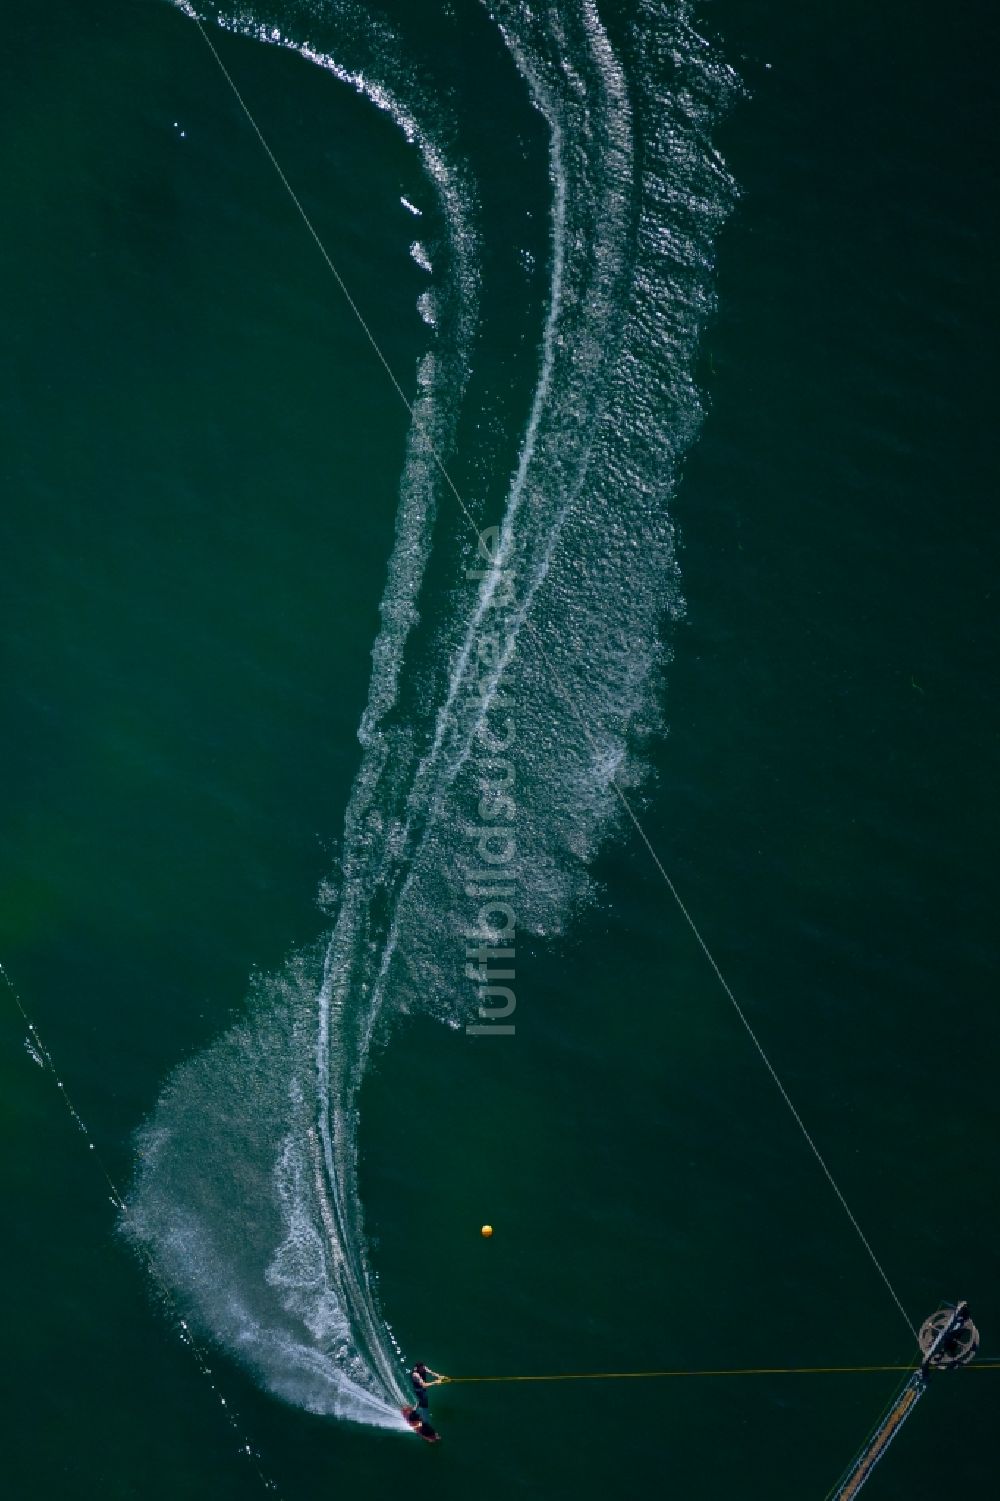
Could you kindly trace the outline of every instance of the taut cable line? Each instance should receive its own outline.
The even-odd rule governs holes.
[[[911,1375],[921,1370],[920,1364],[892,1364],[700,1369],[673,1369],[630,1371],[442,1377],[442,1385],[463,1384],[626,1380],[679,1379],[807,1376],[818,1375],[853,1375],[879,1373],[903,1373]],[[965,1366],[966,1370],[983,1370],[1000,1369],[1000,1360],[979,1362]]]
[[[925,1389],[928,1371],[935,1363],[968,1369],[979,1336],[957,1354],[937,1353],[958,1345],[964,1326],[972,1330],[964,1303],[951,1313],[932,1316],[918,1332],[715,958],[614,773],[610,776],[611,786],[754,1047],[902,1317],[926,1355],[921,1364],[690,1369],[444,1377],[443,1384],[525,1383],[600,1380],[687,1379],[839,1375],[887,1372],[905,1373],[900,1393],[836,1490],[837,1501],[852,1501]],[[413,407],[344,280],[220,56],[199,16],[186,0],[183,7],[200,34],[390,382],[412,418]],[[129,1208],[99,1153],[89,1129],[76,1108],[33,1021],[4,965],[0,962],[0,974],[26,1026],[29,1051],[53,1079],[67,1111],[83,1135],[110,1192],[111,1202],[125,1219]],[[178,1310],[171,1289],[163,1282],[147,1249],[137,1242],[153,1281],[175,1313],[181,1335],[198,1368],[213,1388],[232,1428],[264,1487],[277,1492],[277,1486],[265,1475],[251,1446],[245,1441],[234,1413],[215,1385],[207,1357]],[[548,651],[542,634],[527,613],[534,596],[530,594],[520,619],[563,702],[572,713],[596,760],[601,749]],[[434,444],[428,441],[427,450],[477,539],[481,533]],[[1000,1369],[1000,1360],[979,1362],[975,1369]]]
[[[790,1096],[667,871],[614,774],[610,779],[614,792],[645,847],[770,1076],[905,1323],[916,1341],[918,1331]],[[190,8],[188,12],[278,177],[400,400],[413,418],[415,410],[343,278],[198,15]],[[600,749],[590,728],[549,655],[541,635],[529,618],[523,621],[557,691],[576,720],[596,758]],[[478,540],[481,532],[434,444],[428,440],[426,449]]]

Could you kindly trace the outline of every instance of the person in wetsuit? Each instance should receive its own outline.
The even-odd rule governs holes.
[[[426,1364],[421,1362],[416,1364],[410,1372],[410,1380],[415,1396],[414,1411],[417,1418],[425,1425],[430,1426],[430,1418],[427,1392],[429,1387],[441,1383],[445,1378],[431,1370]]]

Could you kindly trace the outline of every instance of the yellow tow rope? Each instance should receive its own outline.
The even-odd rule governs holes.
[[[676,1378],[725,1378],[730,1377],[876,1373],[880,1372],[911,1373],[920,1369],[919,1364],[885,1364],[879,1365],[714,1369],[685,1369],[527,1375],[506,1375],[453,1377],[441,1376],[441,1384],[578,1381],[589,1380]],[[977,1361],[961,1369],[1000,1369],[1000,1361]]]

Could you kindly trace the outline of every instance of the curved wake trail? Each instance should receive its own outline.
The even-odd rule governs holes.
[[[687,5],[645,5],[619,59],[590,0],[535,10],[519,0],[483,0],[549,136],[550,278],[535,386],[521,447],[486,568],[469,525],[442,486],[435,455],[447,461],[471,366],[479,275],[471,172],[439,143],[451,136],[396,35],[354,4],[302,6],[281,23],[232,16],[221,24],[299,51],[388,111],[419,152],[447,234],[433,298],[421,301],[433,342],[421,361],[367,708],[358,732],[363,756],[345,815],[339,908],[330,938],[253,986],[245,1021],[174,1073],[140,1138],[141,1160],[127,1219],[190,1314],[277,1394],[314,1411],[400,1428],[400,1356],[376,1299],[358,1191],[358,1097],[374,1037],[387,1035],[393,1017],[417,1006],[454,1027],[475,1011],[476,992],[464,974],[467,937],[497,938],[472,928],[476,905],[466,893],[485,754],[503,718],[516,827],[517,924],[536,933],[558,933],[590,891],[589,863],[617,817],[612,785],[641,777],[641,738],[656,727],[661,620],[681,608],[666,500],[701,414],[691,371],[698,333],[711,306],[712,241],[733,199],[733,186],[710,145],[710,133],[736,81],[690,26]],[[429,643],[414,640],[420,595],[431,559],[433,518],[440,504],[452,535],[468,527],[467,576],[450,617],[435,622]],[[584,744],[524,631],[529,621],[593,735]],[[336,33],[336,48],[305,40],[306,26]],[[435,703],[419,706],[427,676],[441,685]],[[484,670],[483,640],[495,643]]]

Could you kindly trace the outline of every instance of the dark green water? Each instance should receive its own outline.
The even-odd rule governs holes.
[[[676,526],[684,617],[666,626],[661,723],[646,745],[640,815],[913,1318],[963,1294],[995,1350],[996,944],[996,517],[990,432],[995,318],[988,9],[849,5],[832,13],[748,3],[705,6],[696,21],[747,87],[708,131],[741,195],[716,241],[716,300],[690,365],[708,415],[663,499]],[[137,1126],[154,1115],[165,1078],[243,1015],[250,973],[277,974],[289,952],[329,932],[315,896],[342,854],[409,421],[187,17],[141,0],[23,7],[4,2],[2,469],[4,706],[0,951],[113,1175],[129,1183]],[[361,1091],[359,1181],[380,1305],[405,1353],[457,1374],[894,1361],[911,1353],[907,1332],[637,838],[618,826],[590,862],[595,888],[554,934],[518,943],[516,1037],[476,1041],[413,1005],[373,1056]],[[11,1496],[250,1496],[258,1487],[209,1386],[170,1327],[54,1087],[22,1049],[24,1027],[10,1005],[2,1011],[6,1322],[2,1477]],[[891,1376],[742,1382],[456,1387],[438,1396],[439,1449],[280,1403],[221,1349],[211,1360],[221,1390],[284,1497],[431,1487],[441,1496],[600,1496],[611,1486],[705,1497],[823,1497],[893,1387]],[[443,51],[440,136],[474,181],[481,315],[451,467],[482,521],[498,517],[537,379],[548,257],[545,129],[484,11],[463,3],[398,8],[427,77]],[[368,101],[291,53],[223,34],[221,50],[409,395],[427,332],[413,308],[428,279],[406,252],[416,230],[400,194],[433,211],[413,149]],[[995,1488],[994,1374],[971,1371],[934,1387],[867,1493],[912,1498]],[[403,728],[443,692],[435,622],[457,619],[458,520],[442,497],[415,658],[396,716]],[[627,4],[599,6],[637,102],[666,81],[642,74]],[[183,1139],[193,1173],[221,1152],[217,1121]],[[577,735],[552,697],[568,765]]]

